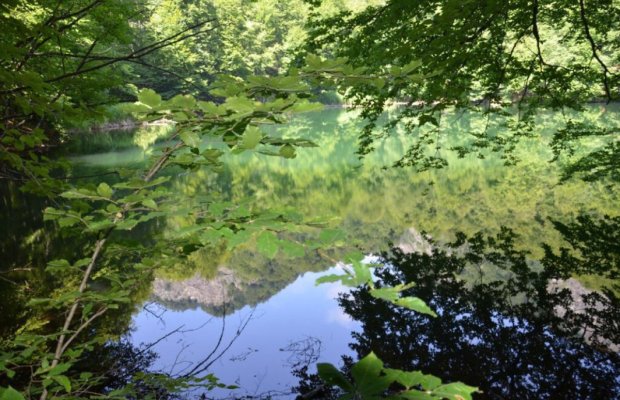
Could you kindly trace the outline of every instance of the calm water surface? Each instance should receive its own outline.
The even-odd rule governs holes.
[[[352,112],[328,110],[298,118],[290,126],[279,128],[282,135],[309,137],[320,147],[300,150],[297,158],[290,161],[251,153],[227,157],[221,173],[175,171],[172,184],[182,204],[195,204],[216,192],[223,201],[243,202],[259,209],[292,208],[308,220],[320,219],[344,232],[335,251],[326,255],[308,251],[304,257],[291,257],[281,252],[269,260],[249,245],[232,252],[197,252],[186,264],[157,273],[145,304],[136,305],[126,338],[136,346],[151,344],[158,357],[151,368],[179,374],[190,372],[211,373],[240,389],[215,391],[212,396],[290,397],[293,386],[312,387],[312,374],[317,361],[343,365],[342,355],[356,359],[373,350],[389,365],[397,368],[420,369],[444,378],[482,387],[480,398],[614,398],[620,389],[619,326],[616,284],[620,251],[617,244],[620,209],[617,186],[608,182],[588,183],[573,180],[559,186],[557,165],[547,163],[552,155],[539,139],[526,140],[517,150],[522,163],[506,168],[498,158],[479,159],[474,156],[458,159],[448,153],[449,168],[418,173],[408,170],[382,169],[398,159],[409,139],[400,134],[384,143],[362,163],[355,156],[355,137],[359,127]],[[374,256],[385,266],[375,272],[378,284],[418,281],[414,292],[435,307],[440,317],[435,320],[373,301],[363,289],[350,290],[335,284],[315,285],[315,280],[331,268],[338,270],[338,258],[353,248]],[[126,133],[87,135],[74,143],[75,174],[87,176],[106,169],[135,168],[147,162],[154,148],[165,145],[166,127]],[[597,249],[599,259],[616,274],[584,267],[590,260],[587,255],[575,260],[552,258],[571,243]],[[445,149],[463,133],[479,128],[481,122],[468,116],[450,117]],[[484,250],[471,243],[450,247],[460,232],[470,238],[478,232],[484,238],[499,235],[510,244],[488,243]],[[158,222],[157,227],[172,234],[192,225],[192,218],[172,218]],[[523,258],[480,257],[479,262],[463,261],[464,254],[488,254],[508,247]],[[616,109],[603,113],[594,108],[588,115],[614,125],[619,123]],[[539,129],[551,131],[560,115],[548,114]],[[558,270],[557,265],[570,265],[573,270]]]

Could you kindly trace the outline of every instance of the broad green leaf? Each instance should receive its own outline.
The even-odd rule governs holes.
[[[102,181],[97,188],[97,193],[102,197],[110,199],[113,193],[113,192],[112,188],[106,183]]]
[[[62,363],[57,365],[49,371],[48,372],[48,376],[52,376],[59,375],[65,372],[71,368],[72,364],[68,363]]]
[[[414,286],[416,283],[409,283],[403,285],[403,284],[392,287],[385,287],[371,290],[370,293],[373,297],[381,299],[388,301],[393,302],[400,298],[400,294],[401,292]]]
[[[344,262],[347,263],[351,263],[360,262],[364,259],[364,255],[362,252],[358,251],[354,251],[349,253],[344,257]]]
[[[214,115],[219,115],[225,113],[225,110],[220,109],[217,105],[211,102],[199,101],[198,104],[200,110],[209,116]]]
[[[398,289],[390,287],[384,287],[382,288],[374,289],[370,290],[370,293],[373,297],[391,302],[395,301],[399,298],[400,292]]]
[[[260,129],[256,127],[250,126],[245,131],[240,144],[241,148],[250,150],[255,148],[260,142],[263,136],[263,135]]]
[[[246,97],[237,96],[233,96],[226,99],[224,106],[228,109],[237,113],[243,114],[248,113],[253,111],[255,107],[254,101]]]
[[[429,315],[433,317],[437,317],[437,315],[422,299],[415,297],[403,297],[405,298],[400,298],[393,302],[394,304],[425,314]]]
[[[51,271],[56,270],[60,270],[65,269],[71,266],[71,265],[68,260],[63,259],[59,259],[48,262],[46,269],[47,270],[51,272]]]
[[[419,371],[404,371],[396,369],[391,369],[387,368],[382,371],[394,382],[396,382],[408,389],[419,385],[425,376]]]
[[[146,88],[141,90],[140,90],[137,96],[138,97],[138,101],[152,108],[156,107],[160,105],[162,100],[161,96],[151,89]]]
[[[352,265],[355,276],[355,279],[353,285],[356,286],[363,285],[367,283],[372,285],[372,277],[370,269],[370,266],[359,261],[355,261]]]
[[[52,207],[46,207],[44,210],[43,216],[43,220],[46,221],[54,220],[58,219],[61,215],[65,215],[64,214],[63,212]]]
[[[169,104],[175,108],[188,109],[192,109],[196,106],[196,102],[195,98],[189,95],[177,95],[168,101]]]
[[[374,398],[378,395],[383,394],[392,382],[389,378],[384,375],[382,375],[383,363],[372,351],[371,353],[359,361],[352,367],[351,372],[355,382],[356,391],[361,394],[362,398],[367,399]]]
[[[345,234],[342,230],[338,229],[325,229],[320,232],[319,240],[325,244],[333,245],[334,243],[342,240],[345,238]]]
[[[67,377],[63,375],[58,375],[56,376],[52,376],[52,379],[58,383],[64,388],[67,393],[71,393],[71,383],[68,377]]]
[[[74,217],[62,217],[57,220],[59,227],[63,228],[72,226],[79,222],[79,219],[78,219]]]
[[[288,256],[293,257],[303,257],[305,254],[305,250],[304,246],[300,245],[300,244],[288,241],[280,241],[280,246],[282,249]]]
[[[407,390],[409,391],[405,391],[398,393],[398,397],[403,399],[410,400],[437,400],[437,398],[432,396],[432,394],[423,391],[417,390]]]
[[[247,230],[243,230],[236,232],[232,237],[228,239],[228,249],[230,250],[240,245],[245,243],[249,240],[252,235],[252,232]]]
[[[103,219],[105,220],[101,220],[88,223],[88,229],[93,232],[95,232],[107,229],[112,227],[115,224],[113,222],[107,219]]]
[[[351,369],[351,374],[356,382],[363,382],[369,380],[376,379],[380,375],[383,368],[383,362],[372,352],[365,357],[358,361]]]
[[[25,399],[22,394],[10,386],[7,388],[0,388],[0,400],[25,400]]]
[[[433,390],[438,387],[442,383],[441,379],[432,375],[428,374],[423,374],[423,375],[420,381],[420,384],[425,391]]]
[[[142,204],[148,208],[156,210],[157,208],[157,203],[152,199],[146,199],[142,201]]]
[[[274,258],[278,250],[278,241],[277,237],[273,232],[269,231],[263,231],[257,239],[257,247],[260,253],[264,255],[269,258]]]
[[[279,155],[285,158],[291,159],[296,157],[296,152],[294,147],[288,144],[286,144],[279,149]]]
[[[198,147],[200,144],[200,138],[197,132],[186,130],[179,134],[179,138],[183,141],[184,144],[190,147]]]
[[[327,363],[317,363],[317,371],[320,378],[325,382],[330,385],[334,385],[339,387],[347,391],[352,392],[353,390],[353,386],[342,373],[335,367],[331,364]]]
[[[444,384],[432,390],[434,394],[442,397],[454,400],[472,400],[472,394],[478,390],[476,387],[469,386],[464,384],[460,382],[453,382],[455,383]]]
[[[117,229],[122,230],[131,230],[140,222],[137,220],[132,219],[128,219],[120,222],[116,225]]]

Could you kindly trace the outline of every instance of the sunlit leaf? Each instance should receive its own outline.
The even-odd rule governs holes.
[[[138,97],[138,101],[148,106],[153,108],[159,106],[162,100],[161,96],[151,89],[146,88],[141,90],[140,90],[137,96]]]
[[[263,135],[259,128],[251,126],[246,129],[243,135],[240,147],[244,149],[254,149],[260,142],[263,136]]]
[[[404,297],[394,301],[394,304],[425,314],[429,315],[433,317],[437,317],[437,315],[422,299],[415,297]]]
[[[257,241],[257,248],[259,252],[269,258],[274,258],[278,250],[278,241],[277,237],[273,232],[269,231],[264,231],[258,236]]]
[[[105,198],[109,198],[112,196],[113,192],[112,188],[106,183],[102,181],[97,188],[97,192],[100,196]]]

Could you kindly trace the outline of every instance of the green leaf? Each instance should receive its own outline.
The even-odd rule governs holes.
[[[288,144],[286,144],[279,149],[279,155],[285,158],[291,159],[296,157],[296,152],[294,147]]]
[[[72,190],[61,193],[60,196],[69,199],[78,199],[99,200],[107,200],[107,197],[102,196],[97,193],[87,189],[80,189],[76,190]]]
[[[88,223],[88,230],[95,232],[107,229],[113,226],[114,224],[113,222],[107,219],[103,219],[103,220],[96,221]]]
[[[401,292],[414,286],[416,283],[409,283],[407,284],[403,284],[392,287],[385,287],[371,290],[370,293],[374,298],[382,299],[387,301],[394,302],[400,298],[400,294]]]
[[[466,385],[460,382],[454,382],[437,387],[433,390],[433,394],[446,398],[456,400],[472,400],[472,393],[476,392],[478,388]]]
[[[418,371],[404,371],[396,369],[391,369],[387,368],[383,370],[385,374],[391,381],[396,382],[408,389],[415,386],[419,385],[424,376],[425,375]]]
[[[200,110],[208,116],[213,115],[219,115],[225,113],[225,110],[221,110],[217,105],[211,102],[199,101],[198,104]]]
[[[75,225],[75,224],[80,221],[76,218],[72,217],[63,217],[58,219],[58,226],[62,228],[71,226]]]
[[[335,367],[331,364],[327,363],[317,363],[317,371],[320,378],[325,382],[330,385],[334,385],[339,387],[347,391],[352,392],[353,390],[353,386],[341,372]]]
[[[56,259],[58,260],[53,260],[47,263],[46,271],[51,272],[55,270],[62,270],[70,267],[71,265],[68,260],[62,259]]]
[[[151,89],[147,88],[139,91],[137,96],[139,102],[144,104],[152,108],[160,105],[162,100],[161,96]]]
[[[188,109],[192,109],[196,106],[196,102],[195,98],[189,95],[178,95],[170,99],[168,103],[174,107],[175,108]]]
[[[429,315],[433,317],[437,317],[437,315],[422,299],[415,297],[406,297],[395,300],[393,303],[400,306],[425,314]]]
[[[242,230],[237,232],[229,239],[228,240],[228,249],[230,250],[238,246],[247,242],[250,238],[252,234],[253,233],[247,230]]]
[[[304,246],[294,242],[284,241],[280,241],[280,246],[282,249],[288,256],[293,257],[303,257],[305,254],[305,250]]]
[[[22,394],[10,386],[8,388],[4,389],[0,389],[0,400],[25,400],[25,399]]]
[[[122,230],[131,230],[141,221],[131,219],[127,219],[122,221],[117,224],[117,229]]]
[[[385,392],[392,382],[389,378],[382,374],[383,366],[383,362],[372,352],[354,365],[351,370],[351,374],[354,378],[357,392],[361,394],[362,398],[367,399],[375,398]]]
[[[370,290],[370,293],[373,297],[391,302],[397,301],[400,295],[400,290],[390,287],[381,288]]]
[[[110,199],[113,193],[113,192],[112,188],[106,183],[102,181],[97,188],[97,193],[102,197]]]
[[[146,199],[142,201],[142,204],[148,208],[156,210],[157,208],[157,203],[152,199]]]
[[[43,220],[46,221],[55,220],[59,218],[59,216],[64,215],[64,213],[52,207],[46,207],[44,210],[43,216]]]
[[[228,97],[225,102],[224,105],[226,108],[237,113],[243,114],[248,113],[253,111],[255,107],[254,101],[246,97],[236,96]]]
[[[278,250],[278,241],[277,237],[273,232],[269,231],[263,231],[259,236],[257,240],[257,247],[260,253],[264,255],[269,258],[274,258]]]
[[[183,143],[190,147],[198,147],[200,144],[200,138],[197,132],[191,131],[186,130],[180,133],[179,136]]]
[[[52,379],[58,383],[64,388],[67,393],[71,393],[71,383],[68,377],[67,377],[63,375],[59,375],[57,376],[53,376]]]
[[[330,283],[340,281],[347,277],[343,275],[339,275],[331,274],[330,275],[326,275],[318,278],[315,282],[316,286],[317,285],[324,283]]]
[[[409,400],[437,400],[437,398],[432,396],[430,393],[425,392],[417,390],[407,390],[409,391],[405,391],[398,393],[398,397]]]
[[[65,372],[71,368],[72,364],[68,363],[63,363],[57,365],[48,372],[48,376],[52,376],[59,375]]]
[[[241,148],[250,150],[255,148],[260,142],[263,136],[263,135],[259,128],[250,126],[245,131],[240,144]]]
[[[336,242],[344,240],[346,234],[342,230],[338,229],[325,229],[320,232],[319,239],[324,244],[332,245]]]
[[[348,253],[344,258],[344,262],[346,263],[350,263],[361,262],[364,258],[364,254],[360,251],[355,251]]]
[[[354,365],[351,369],[351,374],[356,382],[364,382],[370,380],[376,379],[380,374],[383,368],[383,362],[372,352],[363,358]]]
[[[367,283],[372,284],[372,277],[370,269],[370,266],[359,261],[357,261],[352,264],[355,276],[355,279],[353,285],[356,286],[363,285]]]
[[[421,380],[420,379],[420,384],[424,390],[433,390],[438,387],[442,383],[441,379],[432,375],[428,374],[423,374],[423,376]]]

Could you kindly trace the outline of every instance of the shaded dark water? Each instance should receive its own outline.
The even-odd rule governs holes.
[[[319,219],[345,233],[328,255],[310,251],[301,256],[280,251],[272,258],[264,257],[250,244],[230,253],[223,249],[195,251],[186,262],[157,272],[141,300],[119,320],[128,348],[151,345],[157,356],[142,362],[150,368],[176,374],[195,372],[216,374],[223,382],[240,386],[236,391],[220,390],[213,396],[291,397],[291,387],[310,393],[318,384],[312,374],[317,361],[344,366],[373,350],[390,367],[431,372],[446,381],[461,381],[481,388],[480,398],[500,399],[549,398],[617,398],[620,385],[618,292],[620,198],[614,184],[571,181],[558,186],[558,171],[547,148],[538,140],[525,141],[517,151],[522,163],[506,168],[498,159],[456,158],[448,154],[449,168],[417,174],[407,170],[381,169],[399,158],[408,139],[400,135],[385,143],[361,164],[354,155],[357,126],[354,115],[340,110],[328,110],[301,118],[281,130],[283,135],[309,137],[319,142],[319,149],[304,149],[294,161],[248,154],[228,157],[221,173],[174,171],[172,185],[184,207],[215,199],[262,209],[293,209],[308,220]],[[30,271],[1,274],[3,336],[20,325],[20,308],[40,287],[50,284],[39,270],[47,258],[60,252],[79,252],[80,247],[49,236],[40,219],[41,202],[6,189],[2,213],[4,270],[23,268]],[[436,320],[372,299],[364,289],[349,290],[335,284],[315,286],[314,281],[352,248],[378,256],[377,283],[417,282],[411,292],[427,301],[440,314]],[[71,146],[79,153],[72,156],[75,177],[142,166],[167,131],[161,127],[135,132],[83,137]],[[176,216],[157,221],[156,225],[131,233],[145,242],[152,228],[173,236],[194,224],[192,216]],[[448,139],[478,128],[482,121],[461,116],[450,121]],[[617,112],[592,110],[586,117],[617,125]],[[550,132],[562,117],[551,113],[540,126]],[[462,231],[467,242],[451,246]],[[316,396],[331,398],[337,394],[320,390]],[[23,281],[31,281],[29,290],[24,290]],[[91,179],[117,179],[114,175]]]

